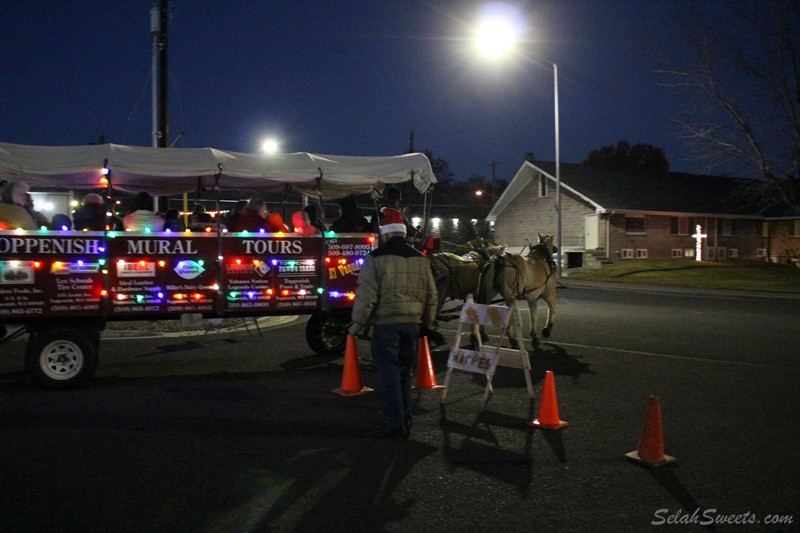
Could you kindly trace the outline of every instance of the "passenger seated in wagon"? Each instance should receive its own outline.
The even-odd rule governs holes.
[[[265,201],[259,198],[254,197],[249,200],[245,213],[239,216],[232,231],[237,232],[245,231],[254,232],[266,231],[267,232],[283,232],[288,231],[284,224],[281,216],[277,213],[269,213]]]
[[[104,204],[103,198],[99,194],[93,193],[89,193],[83,199],[81,207],[76,210],[73,215],[73,226],[75,230],[102,231],[106,228],[106,214],[107,210]]]
[[[29,187],[27,183],[22,181],[8,181],[0,189],[0,230],[16,229],[31,230],[36,230],[38,228],[32,216],[25,207]]]
[[[161,216],[154,212],[154,201],[152,196],[145,191],[141,191],[134,198],[131,211],[123,218],[123,226],[126,231],[151,231],[158,232],[163,231],[165,224],[165,219]]]

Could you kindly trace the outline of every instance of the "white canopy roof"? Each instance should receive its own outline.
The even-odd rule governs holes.
[[[33,187],[51,187],[67,189],[96,189],[102,186],[103,169],[107,168],[112,187],[125,192],[134,193],[144,190],[154,195],[171,195],[196,191],[200,186],[210,190],[216,183],[222,189],[246,189],[256,191],[282,190],[286,183],[303,194],[331,199],[353,194],[369,193],[373,188],[382,189],[384,185],[412,181],[419,192],[425,192],[436,180],[427,157],[420,153],[383,157],[340,156],[300,153],[270,155],[231,152],[212,148],[167,148],[141,147],[111,144],[71,146],[36,146],[0,143],[0,179],[23,180]]]

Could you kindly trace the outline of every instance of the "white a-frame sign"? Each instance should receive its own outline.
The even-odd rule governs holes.
[[[534,399],[529,356],[523,344],[521,315],[516,302],[511,306],[478,304],[473,303],[471,296],[468,296],[460,315],[454,343],[449,355],[447,372],[441,401],[445,401],[450,385],[451,377],[454,369],[485,375],[487,380],[482,406],[485,407],[489,394],[494,392],[492,382],[497,366],[520,368],[524,372],[529,396]],[[479,330],[480,326],[492,326],[500,329],[497,346],[483,345]],[[503,348],[499,346],[508,328],[510,320],[515,320],[518,349]],[[471,326],[472,336],[477,339],[477,350],[467,350],[460,347],[464,324]]]

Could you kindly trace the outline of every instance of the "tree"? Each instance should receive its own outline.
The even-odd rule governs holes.
[[[438,186],[445,186],[453,180],[454,176],[449,167],[449,163],[445,160],[441,158],[435,158],[431,150],[425,150],[424,153],[430,161],[433,172],[437,179]]]
[[[590,152],[582,164],[602,168],[617,170],[625,170],[630,169],[661,173],[669,172],[669,164],[662,149],[646,144],[638,144],[631,146],[628,141],[621,140],[615,145],[609,145]]]
[[[795,0],[739,0],[712,5],[688,3],[690,23],[684,25],[693,64],[672,60],[661,71],[669,85],[679,92],[680,99],[691,104],[677,121],[698,155],[706,160],[709,168],[719,168],[749,177],[760,177],[751,187],[751,197],[786,206],[796,213],[800,213],[800,53],[800,3]]]

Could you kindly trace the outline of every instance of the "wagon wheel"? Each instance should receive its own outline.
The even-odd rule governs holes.
[[[43,387],[53,389],[66,389],[81,386],[93,377],[98,364],[99,333],[60,327],[40,331],[32,335],[29,341],[26,356],[26,367],[33,380]]]
[[[349,312],[323,312],[319,311],[311,315],[306,325],[306,339],[309,346],[313,351],[321,355],[340,353],[344,352],[346,345],[348,331],[347,330],[352,322],[350,318]]]

